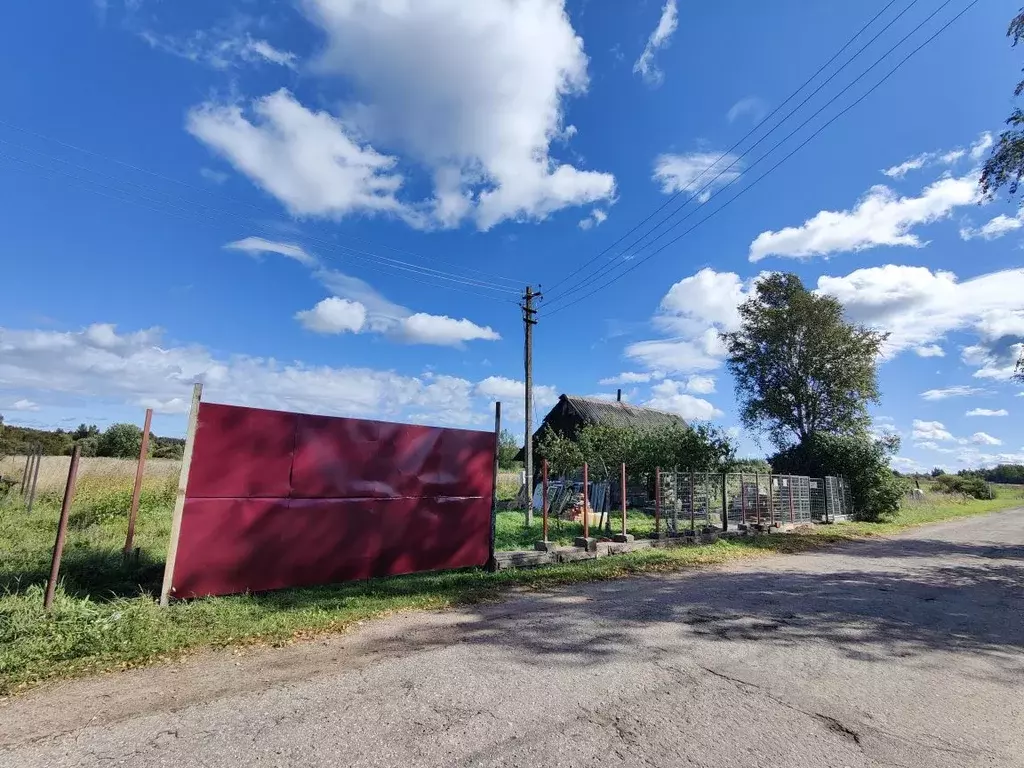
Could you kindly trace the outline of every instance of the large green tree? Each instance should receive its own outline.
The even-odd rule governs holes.
[[[1005,188],[1011,196],[1016,194],[1024,177],[1024,111],[1016,106],[1006,121],[1008,128],[1000,136],[982,170],[980,184],[982,191],[988,198],[992,198],[1000,190]],[[1007,35],[1013,48],[1024,39],[1024,8],[1012,19],[1007,30]],[[1017,362],[1015,379],[1024,383],[1024,353]],[[1020,80],[1015,88],[1014,95],[1019,98],[1024,92],[1024,80]]]
[[[739,308],[742,323],[739,331],[721,334],[728,351],[728,366],[735,380],[742,422],[748,429],[767,436],[780,450],[819,433],[859,434],[871,423],[865,406],[878,398],[876,359],[887,335],[845,322],[842,305],[834,298],[809,292],[795,274],[773,273],[758,280],[753,294]]]
[[[134,458],[138,456],[141,443],[142,431],[137,425],[126,423],[117,423],[109,426],[98,438],[97,455],[105,457]]]

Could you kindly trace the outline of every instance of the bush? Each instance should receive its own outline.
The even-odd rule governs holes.
[[[97,455],[104,457],[127,458],[134,458],[138,456],[141,444],[142,432],[140,428],[133,424],[124,423],[113,424],[105,430],[99,438]]]
[[[180,460],[183,456],[183,446],[174,444],[157,447],[152,453],[152,458],[165,459],[175,459]]]
[[[976,475],[955,475],[943,474],[935,478],[935,483],[940,492],[951,494],[957,493],[966,495],[976,499],[985,500],[995,499],[995,493],[991,487],[983,478]]]
[[[778,453],[769,460],[775,473],[805,475],[812,477],[841,476],[849,482],[855,515],[859,520],[876,521],[898,511],[901,498],[907,490],[905,482],[895,476],[888,463],[899,447],[898,437],[890,436],[877,440],[865,435],[848,436],[818,433],[807,438],[797,445]]]

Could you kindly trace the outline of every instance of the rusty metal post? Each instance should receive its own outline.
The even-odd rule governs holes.
[[[790,518],[790,522],[793,523],[795,522],[794,504],[793,493],[793,477],[791,474],[789,477],[789,496]]]
[[[50,575],[44,598],[44,610],[49,610],[54,600],[55,592],[66,535],[69,515],[74,495],[77,472],[81,448],[77,444],[73,450],[60,514],[57,535],[52,556]]]
[[[150,407],[146,411],[135,480],[129,513],[127,532],[124,553],[125,559],[130,555],[133,547],[136,522],[139,508],[141,492],[148,450],[149,437],[153,411]]]
[[[542,509],[543,531],[543,540],[546,544],[549,540],[548,538],[549,526],[548,507],[549,467],[548,460],[544,459],[542,463]]]
[[[621,465],[621,533],[624,537],[627,533],[627,515],[626,492],[626,465],[623,461]]]
[[[656,536],[660,535],[660,508],[661,504],[660,471],[660,467],[657,467],[655,477],[655,534]]]
[[[768,498],[770,517],[770,525],[775,525],[774,493],[773,492],[773,475],[769,472],[768,479]]]
[[[755,514],[756,522],[759,526],[762,521],[760,498],[760,477],[759,473],[755,473]]]
[[[501,410],[501,402],[497,401],[495,405],[495,422],[494,433],[495,443],[492,467],[492,495],[490,515],[489,554],[487,565],[487,569],[493,572],[497,570],[497,565],[495,552],[496,548],[496,524],[498,500],[498,479],[500,454]],[[192,408],[196,408],[195,395]],[[190,429],[192,425],[190,416]]]
[[[37,488],[40,467],[42,456],[42,447],[37,445],[35,453],[35,459],[31,478],[27,503],[27,513],[31,513]]]
[[[746,498],[745,477],[745,473],[740,473],[740,481],[741,521],[744,525],[746,522]]]
[[[583,538],[589,538],[589,515],[588,506],[589,482],[588,463],[584,461],[583,468]]]

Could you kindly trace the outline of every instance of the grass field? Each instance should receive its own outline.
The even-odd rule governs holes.
[[[480,570],[415,575],[337,586],[182,602],[162,611],[154,601],[161,577],[177,475],[155,468],[146,475],[137,535],[140,559],[124,564],[121,554],[134,469],[130,472],[83,474],[73,509],[57,600],[50,616],[41,607],[58,513],[59,491],[42,489],[35,512],[27,516],[16,494],[0,507],[0,695],[12,693],[39,681],[127,667],[173,657],[197,648],[256,643],[285,644],[316,633],[340,631],[356,621],[407,609],[434,609],[493,598],[509,587],[536,588],[643,573],[684,569],[773,553],[799,551],[854,537],[889,534],[914,525],[1024,505],[1024,488],[1002,488],[996,501],[965,501],[936,496],[904,509],[896,519],[883,524],[853,523],[821,527],[807,533],[765,536],[671,550],[650,550],[588,562],[493,574]],[[497,544],[502,550],[529,547],[541,536],[540,519],[527,531],[521,512],[502,512],[497,521]],[[580,527],[563,521],[551,525],[549,538],[570,543]],[[653,530],[652,518],[630,513],[630,531],[641,537]]]
[[[80,459],[79,478],[88,479],[98,484],[113,487],[130,486],[134,481],[137,463],[135,459],[88,457]],[[37,482],[37,491],[62,493],[65,484],[70,461],[69,456],[42,456]],[[180,470],[180,461],[175,459],[150,459],[146,462],[146,477],[149,482],[157,482],[170,477],[176,480]],[[0,459],[0,477],[10,478],[20,482],[23,477],[27,456],[7,456]]]

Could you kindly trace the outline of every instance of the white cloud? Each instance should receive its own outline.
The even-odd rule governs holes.
[[[980,162],[989,151],[994,144],[994,140],[992,134],[988,132],[984,132],[975,143],[971,146],[969,154],[972,161],[976,162]]]
[[[943,400],[953,397],[958,397],[969,396],[982,393],[986,391],[980,388],[963,385],[949,387],[940,389],[932,389],[921,393],[921,397],[926,400],[933,401]]]
[[[611,174],[584,170],[556,161],[550,154],[551,142],[570,138],[564,124],[565,99],[586,93],[588,59],[561,0],[505,0],[386,2],[355,2],[351,0],[307,0],[301,5],[311,21],[323,30],[328,44],[314,67],[322,75],[340,77],[353,97],[341,108],[345,123],[375,145],[391,147],[430,170],[434,187],[433,199],[416,208],[431,223],[451,227],[471,215],[479,229],[486,230],[505,220],[540,220],[561,209],[614,198],[615,180]],[[303,168],[303,175],[314,174],[316,169]],[[314,210],[332,210],[321,202]]]
[[[727,118],[730,123],[734,122],[742,116],[749,115],[752,121],[756,124],[760,122],[764,117],[767,111],[767,106],[763,99],[756,97],[746,97],[734,103],[727,113]]]
[[[297,57],[294,53],[279,50],[265,40],[253,38],[242,31],[238,24],[231,27],[218,27],[209,31],[199,30],[188,36],[180,36],[161,34],[148,30],[139,31],[139,36],[152,48],[197,63],[201,63],[222,71],[243,64],[269,63],[295,69]]]
[[[937,342],[952,331],[972,331],[989,345],[1004,337],[1024,336],[1024,310],[1020,298],[1024,293],[1024,268],[988,273],[961,282],[952,272],[930,270],[924,267],[899,266],[890,264],[855,271],[843,277],[821,276],[818,281],[818,291],[835,297],[842,302],[850,320],[892,332],[882,352],[890,357],[901,351]],[[985,347],[972,348],[974,364],[986,366],[987,373],[977,375],[1007,379],[1013,374],[1013,361],[1006,355],[990,360]]]
[[[901,179],[909,172],[920,169],[926,166],[930,161],[937,156],[933,153],[924,153],[915,157],[909,159],[899,164],[883,170],[882,173],[890,178]]]
[[[925,345],[915,348],[914,351],[918,356],[925,358],[940,357],[944,357],[945,353],[941,346],[934,344],[929,345]]]
[[[1019,217],[1011,217],[1001,214],[990,220],[979,228],[964,227],[960,229],[960,235],[962,239],[969,240],[980,237],[986,240],[994,240],[1021,228],[1024,224]]]
[[[633,69],[634,74],[640,74],[647,84],[658,85],[663,81],[664,75],[654,62],[654,56],[657,50],[667,47],[671,38],[678,26],[678,13],[676,0],[666,0],[658,24],[649,37],[644,49],[640,56],[634,64]]]
[[[652,408],[677,414],[687,420],[709,420],[723,415],[721,411],[709,402],[705,400],[683,392],[687,387],[686,383],[667,379],[653,386],[651,390],[652,398],[643,404]]]
[[[659,183],[664,194],[671,194],[684,191],[691,196],[697,196],[701,202],[707,201],[715,189],[726,186],[738,178],[742,170],[742,165],[735,154],[711,152],[693,152],[686,154],[661,154],[655,160],[653,180]]]
[[[520,380],[515,380],[500,376],[491,376],[480,381],[474,387],[473,394],[489,401],[502,401],[504,411],[511,416],[520,418],[524,415],[525,401],[525,383]],[[533,393],[535,409],[547,411],[558,401],[558,392],[555,387],[535,384]],[[537,414],[542,418],[544,414]]]
[[[685,385],[687,391],[697,394],[710,394],[716,392],[716,381],[714,376],[699,376],[695,375],[688,378]]]
[[[231,163],[254,182],[283,203],[292,214],[337,217],[352,213],[403,213],[405,209],[395,196],[404,178],[393,170],[397,159],[377,153],[372,147],[360,145],[341,121],[325,112],[313,112],[300,105],[287,90],[282,89],[254,102],[248,116],[239,105],[207,102],[189,111],[186,124],[189,132]]]
[[[966,412],[966,417],[1001,417],[1008,416],[1008,411],[1005,409],[994,409],[976,408]]]
[[[578,226],[584,230],[588,230],[601,224],[607,219],[608,215],[604,210],[594,208],[589,215],[578,222]]]
[[[976,173],[961,177],[945,177],[926,187],[918,197],[901,197],[884,185],[873,186],[852,210],[840,211],[821,211],[801,226],[763,232],[750,244],[749,261],[756,262],[773,255],[777,256],[803,259],[850,251],[858,251],[879,246],[900,246],[920,247],[924,245],[918,236],[910,231],[912,227],[931,223],[948,217],[955,208],[976,203],[980,198]]]
[[[337,334],[345,332],[359,333],[365,326],[367,313],[365,307],[359,303],[336,297],[330,297],[319,302],[311,309],[298,312],[295,317],[306,329],[323,334]]]
[[[927,472],[928,468],[919,462],[911,458],[898,456],[891,459],[890,464],[892,468],[905,473],[920,473]]]
[[[1017,371],[1018,361],[1024,358],[1024,343],[1016,343],[997,350],[996,346],[976,345],[965,347],[962,351],[962,359],[966,364],[980,366],[974,373],[974,377],[992,379],[998,381],[1010,381]],[[1015,335],[1024,337],[1024,331],[1016,330]]]
[[[410,342],[441,345],[457,345],[467,341],[480,340],[493,341],[500,340],[500,335],[488,326],[480,326],[466,319],[457,319],[446,316],[433,315],[420,312],[401,319],[400,326],[402,336]]]
[[[316,257],[297,244],[277,242],[255,237],[249,237],[229,244],[224,247],[253,255],[275,253],[297,261],[309,268],[316,279],[335,295],[320,302],[311,309],[297,312],[295,318],[306,328],[320,333],[363,332],[382,333],[400,342],[452,346],[459,346],[464,342],[477,340],[496,341],[502,337],[490,327],[479,325],[467,319],[416,312],[390,301],[365,281],[339,271],[325,268]]]
[[[654,371],[652,372],[624,372],[614,377],[605,378],[600,380],[598,383],[605,386],[610,385],[619,385],[645,383],[662,379],[666,376],[662,371]]]
[[[988,445],[993,446],[1002,445],[1002,440],[994,437],[983,432],[977,432],[969,439],[972,443],[980,445]]]
[[[927,441],[952,441],[956,438],[946,429],[943,423],[936,421],[926,421],[914,419],[912,426],[913,426],[912,436],[914,440]]]
[[[200,176],[211,183],[218,184],[222,184],[227,181],[228,175],[223,172],[214,170],[203,166],[199,171]]]
[[[32,401],[24,398],[15,401],[4,410],[20,411],[18,412],[39,411],[39,405]]]
[[[655,327],[673,335],[669,338],[637,342],[626,347],[626,355],[654,370],[678,373],[693,373],[713,370],[721,366],[726,350],[719,336],[719,331],[733,331],[739,327],[740,319],[737,307],[746,297],[747,288],[735,273],[727,272],[720,273],[710,268],[705,268],[673,285],[662,300],[653,321]]]
[[[224,249],[240,251],[254,257],[269,253],[281,255],[294,260],[306,266],[313,266],[317,263],[317,259],[311,255],[303,248],[297,244],[272,241],[259,237],[250,237],[225,244]]]
[[[0,329],[0,381],[4,388],[63,396],[135,405],[146,403],[168,411],[181,412],[195,380],[204,382],[204,400],[335,415],[407,419],[416,413],[433,423],[479,424],[488,421],[487,402],[475,397],[472,383],[458,377],[434,375],[411,376],[360,367],[309,366],[300,362],[282,363],[274,359],[241,355],[219,357],[200,345],[169,345],[157,328],[121,334],[111,325],[97,324],[75,332]]]

